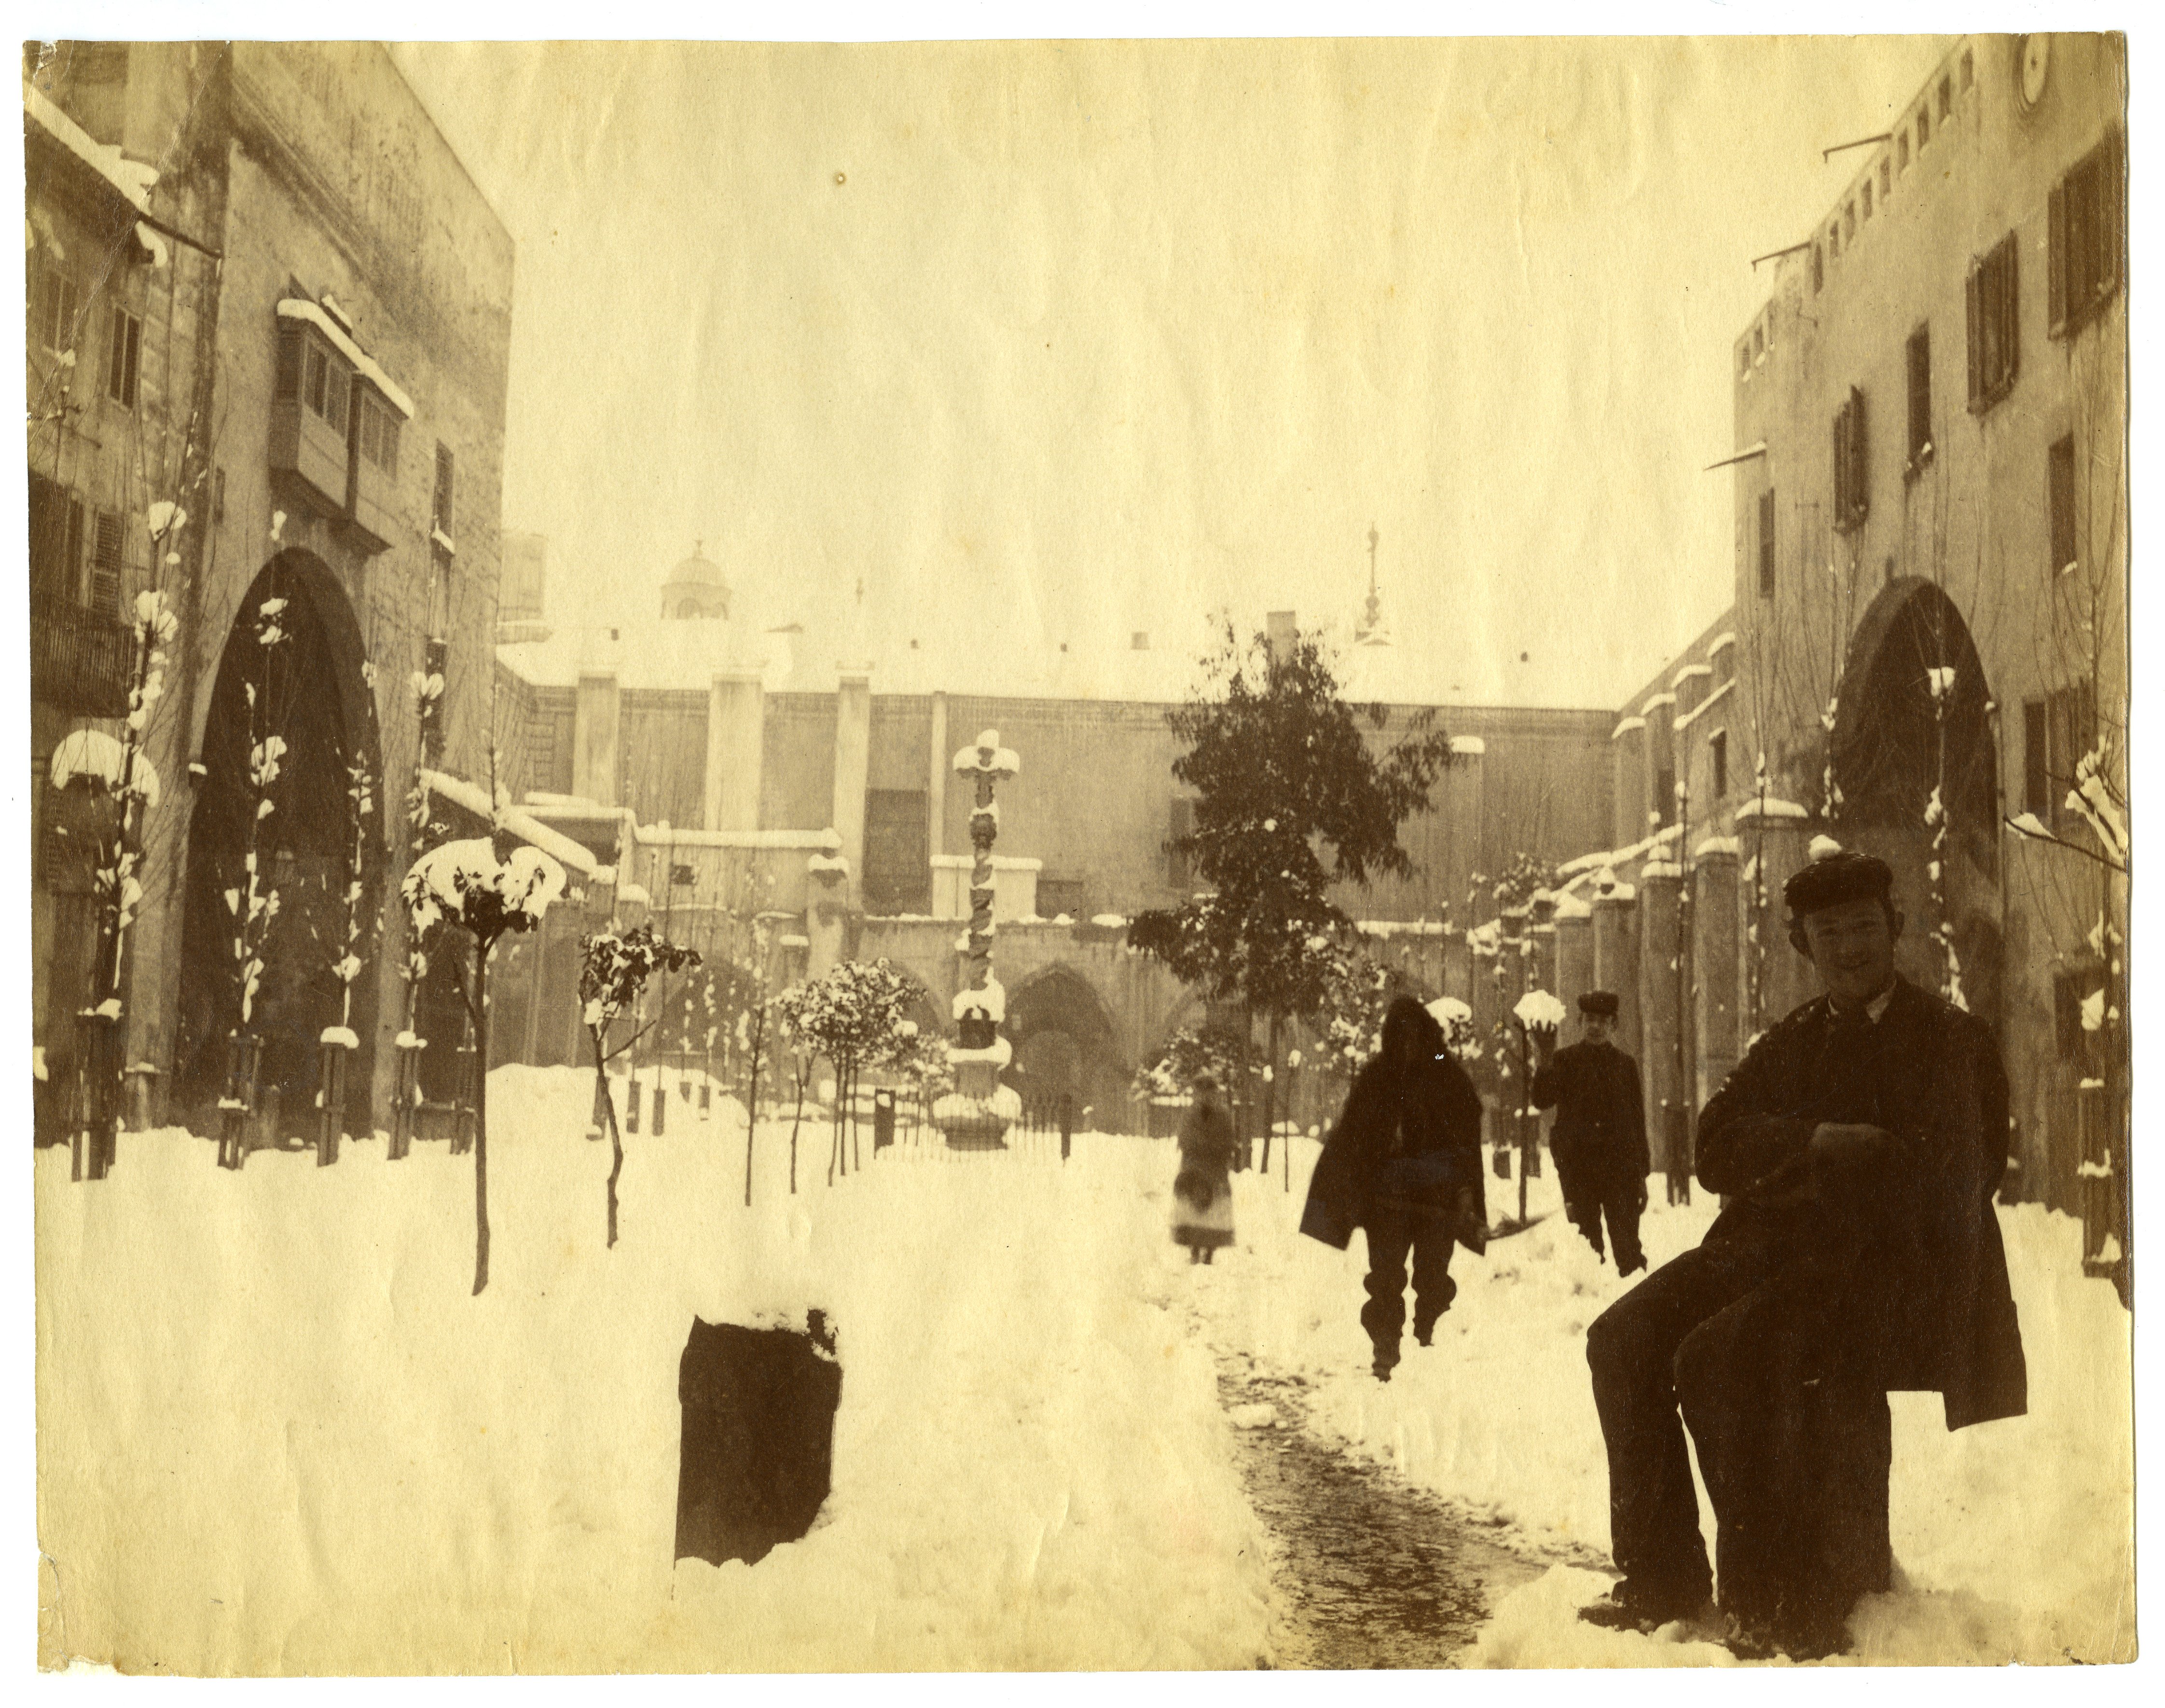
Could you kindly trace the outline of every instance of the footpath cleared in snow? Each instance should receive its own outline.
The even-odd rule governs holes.
[[[1506,1666],[1730,1664],[1728,1651],[1677,1628],[1646,1638],[1597,1631],[1574,1616],[1609,1584],[1606,1462],[1583,1356],[1586,1326],[1628,1288],[1562,1216],[1552,1174],[1530,1183],[1530,1210],[1546,1218],[1478,1257],[1457,1250],[1451,1265],[1460,1291],[1429,1350],[1412,1346],[1388,1385],[1368,1373],[1369,1347],[1357,1321],[1366,1256],[1359,1236],[1343,1254],[1297,1235],[1298,1210],[1318,1147],[1296,1141],[1288,1194],[1279,1170],[1234,1177],[1240,1245],[1198,1275],[1193,1288],[1213,1339],[1276,1370],[1306,1378],[1309,1421],[1482,1521],[1551,1570],[1503,1600],[1466,1663]],[[2079,1224],[2032,1205],[1999,1210],[2029,1363],[2030,1415],[1950,1434],[1936,1394],[1893,1394],[1894,1458],[1891,1518],[1898,1589],[1863,1603],[1852,1621],[1855,1662],[1873,1663],[2105,1661],[2134,1654],[2131,1321],[2109,1284],[2081,1275]],[[1655,1267],[1702,1239],[1718,1207],[1705,1194],[1671,1208],[1657,1176],[1641,1234]],[[1515,1182],[1488,1180],[1491,1219],[1517,1210]],[[1714,1522],[1701,1489],[1702,1520],[1711,1557]]]
[[[212,1146],[178,1132],[126,1136],[108,1182],[71,1186],[63,1152],[37,1159],[39,1429],[49,1653],[186,1673],[1253,1667],[1267,1651],[1267,1589],[1262,1536],[1233,1471],[1212,1359],[1140,1285],[1162,1230],[1137,1212],[1133,1167],[913,1166],[887,1160],[827,1190],[824,1124],[805,1128],[798,1196],[788,1192],[788,1124],[761,1123],[755,1209],[744,1209],[742,1111],[705,1123],[673,1099],[666,1137],[628,1136],[620,1244],[603,1247],[607,1146],[583,1140],[593,1080],[572,1070],[503,1069],[491,1076],[492,1283],[471,1298],[471,1162],[426,1146],[400,1164],[361,1142],[327,1170],[303,1154],[258,1153],[238,1176],[215,1169]],[[811,1534],[751,1566],[672,1565],[678,1447],[677,1361],[693,1320],[789,1321],[816,1305],[837,1325],[843,1375],[832,1494]]]

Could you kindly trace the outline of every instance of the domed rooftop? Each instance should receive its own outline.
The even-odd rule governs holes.
[[[728,617],[731,589],[720,567],[703,556],[703,541],[697,541],[693,555],[677,563],[662,586],[662,614],[666,617]]]

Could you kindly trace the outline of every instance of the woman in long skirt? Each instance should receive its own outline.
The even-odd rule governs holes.
[[[1181,1162],[1173,1189],[1172,1238],[1188,1247],[1192,1263],[1209,1263],[1217,1248],[1234,1243],[1230,1173],[1236,1142],[1229,1111],[1222,1100],[1216,1077],[1207,1072],[1198,1074],[1190,1085],[1193,1100],[1183,1120],[1178,1139]]]

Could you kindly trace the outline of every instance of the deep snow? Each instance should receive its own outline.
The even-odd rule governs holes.
[[[1235,1177],[1239,1246],[1194,1269],[1166,1233],[1171,1146],[1082,1134],[1064,1168],[1053,1140],[1024,1156],[955,1158],[928,1147],[892,1153],[828,1188],[825,1122],[807,1119],[791,1196],[787,1120],[761,1124],[754,1209],[745,1210],[742,1110],[672,1101],[665,1136],[627,1134],[620,1245],[603,1246],[607,1145],[587,1142],[590,1074],[507,1068],[491,1078],[492,1283],[471,1299],[471,1162],[426,1146],[398,1165],[366,1141],[323,1171],[305,1154],[259,1153],[237,1177],[215,1169],[211,1144],[176,1133],[126,1136],[108,1182],[71,1186],[62,1152],[38,1157],[40,1528],[68,1653],[182,1671],[647,1670],[1250,1666],[1271,1652],[1268,1545],[1238,1483],[1211,1344],[1309,1378],[1308,1424],[1387,1462],[1551,1568],[1503,1602],[1470,1658],[1497,1665],[1726,1663],[1713,1645],[1593,1632],[1571,1616],[1606,1583],[1606,1483],[1583,1362],[1583,1328],[1623,1289],[1558,1214],[1453,1266],[1462,1291],[1432,1349],[1411,1348],[1391,1385],[1373,1383],[1357,1321],[1362,1248],[1337,1254],[1293,1231],[1314,1144],[1296,1141],[1292,1173]],[[1858,1658],[1877,1661],[2105,1658],[2131,1642],[2128,1326],[2109,1285],[2081,1279],[2074,1224],[2027,1206],[2001,1212],[2031,1363],[2032,1415],[1948,1436],[1932,1395],[1895,1396],[1894,1548],[1909,1586],[1859,1610]],[[752,1568],[672,1563],[679,1356],[691,1320],[794,1318],[813,1305],[838,1325],[844,1379],[833,1494],[812,1533]],[[1651,1210],[1645,1238],[1657,1264],[1700,1237],[1712,1205]]]

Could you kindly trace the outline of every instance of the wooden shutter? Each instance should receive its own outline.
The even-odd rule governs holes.
[[[2051,800],[2047,772],[2048,741],[2046,702],[2034,699],[2025,702],[2024,809],[2042,819],[2049,813]]]
[[[1914,462],[1931,440],[1930,346],[1929,328],[1920,328],[1909,339],[1906,348],[1909,456]]]
[[[274,391],[274,398],[279,400],[298,399],[301,387],[303,339],[298,331],[288,330],[281,333],[277,340]]]
[[[2094,291],[2089,294],[2093,304],[2106,301],[2120,283],[2124,245],[2125,177],[2122,137],[2116,128],[2108,132],[2097,153],[2097,165],[2093,178],[2095,208],[2094,226],[2098,252]]]
[[[2019,295],[2019,247],[2015,233],[2010,231],[1999,246],[1999,367],[1996,387],[2001,394],[2011,387],[2019,372],[2020,342]]]
[[[1850,396],[1851,426],[1849,435],[1849,448],[1851,457],[1850,486],[1853,521],[1862,522],[1868,514],[1869,501],[1867,420],[1864,394],[1857,388],[1852,387]]]
[[[2064,182],[2052,187],[2048,195],[2048,324],[2052,336],[2062,336],[2067,329],[2068,266],[2068,228],[2066,187]]]
[[[1966,280],[1967,393],[1968,408],[1974,413],[1983,406],[1984,389],[1983,344],[1985,334],[1986,312],[1981,311],[1981,295],[1990,260],[1973,265]]]
[[[1760,495],[1758,504],[1758,551],[1759,590],[1762,597],[1773,597],[1776,586],[1776,501],[1774,490],[1769,488]]]
[[[115,307],[113,313],[111,353],[108,381],[108,395],[126,408],[133,408],[135,402],[140,360],[140,320],[124,308]]]
[[[435,481],[433,509],[433,523],[449,538],[455,537],[453,514],[455,468],[453,454],[449,447],[440,443],[436,448]]]
[[[2077,558],[2078,548],[2076,524],[2075,463],[2073,441],[2071,435],[2057,441],[2048,449],[2048,542],[2050,556],[2048,575],[2054,578]]]
[[[95,553],[91,573],[88,604],[92,609],[107,615],[118,615],[120,604],[120,583],[124,552],[123,518],[116,513],[100,510],[97,515]]]

